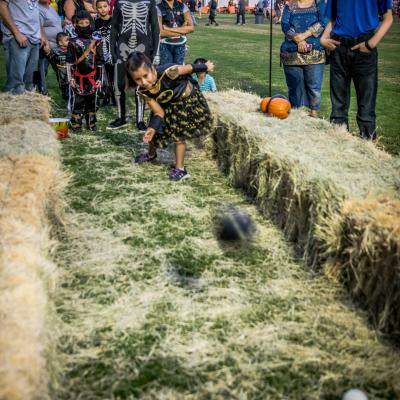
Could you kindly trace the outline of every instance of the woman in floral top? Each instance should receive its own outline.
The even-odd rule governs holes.
[[[291,0],[285,6],[281,22],[282,30],[285,35],[285,39],[281,46],[281,61],[283,65],[289,93],[289,100],[294,108],[305,106],[310,109],[310,116],[317,117],[317,112],[320,108],[321,98],[321,91],[324,69],[324,65],[326,60],[325,51],[320,42],[320,38],[324,30],[326,24],[325,11],[326,4],[325,0]]]

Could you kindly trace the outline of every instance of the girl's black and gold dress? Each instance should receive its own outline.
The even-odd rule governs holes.
[[[211,114],[206,100],[200,90],[196,81],[193,80],[190,74],[184,75],[178,75],[178,65],[172,64],[157,67],[157,80],[154,86],[150,89],[139,89],[138,92],[145,100],[154,99],[161,107],[165,111],[164,122],[162,129],[157,130],[152,142],[159,147],[166,147],[171,141],[178,142],[182,142],[205,133],[211,127]]]

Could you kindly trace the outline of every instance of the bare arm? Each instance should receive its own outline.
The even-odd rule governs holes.
[[[153,99],[149,99],[147,102],[147,104],[150,108],[154,115],[156,115],[162,118],[164,118],[165,113],[164,112],[164,111],[157,101]]]
[[[161,38],[170,37],[175,37],[180,34],[173,31],[172,31],[164,25],[163,25],[161,16],[158,17],[160,36]]]
[[[159,24],[160,36],[163,37],[176,37],[177,35],[176,33],[169,31],[167,31],[164,27],[162,23],[162,16],[158,17]],[[0,0],[0,1],[4,1],[5,0]]]
[[[84,7],[86,11],[87,11],[91,14],[97,14],[97,11],[95,7],[95,2],[98,0],[94,0],[93,2],[83,0]]]
[[[49,42],[47,36],[47,35],[43,26],[41,24],[40,28],[41,34],[41,46],[45,52],[46,53],[48,53],[50,51]]]
[[[169,28],[162,24],[162,17],[159,17],[160,35],[162,37],[175,37],[178,35],[186,34],[190,33],[194,31],[194,25],[189,11],[184,14],[185,20],[185,24],[181,27]]]
[[[150,100],[147,100],[147,104],[150,108],[151,109],[154,116],[157,116],[161,118],[164,118],[164,111],[156,100],[152,99],[148,99]],[[146,131],[143,138],[144,142],[149,143],[153,138],[156,133],[155,129],[149,127]]]
[[[331,32],[333,27],[334,21],[330,20],[332,21],[329,21],[325,29],[320,41],[321,45],[324,47],[328,50],[335,50],[338,45],[340,45],[340,42],[330,38]]]
[[[75,4],[73,0],[65,0],[64,6],[65,18],[70,21],[72,21],[72,18],[75,13],[76,8]]]
[[[185,75],[193,73],[193,68],[191,64],[188,64],[184,65],[178,65],[177,68],[178,75]],[[214,69],[214,63],[210,61],[206,61],[208,62],[205,64],[207,67],[207,72],[212,72]]]
[[[28,43],[28,38],[19,31],[15,24],[13,19],[12,18],[8,8],[8,3],[4,0],[0,0],[0,15],[1,19],[4,24],[11,32],[14,36],[20,47],[27,47]]]
[[[194,26],[193,21],[191,15],[189,11],[187,11],[184,15],[185,21],[184,25],[180,27],[169,28],[164,26],[163,29],[168,31],[169,32],[173,32],[179,34],[186,34],[190,33],[194,31]]]
[[[382,22],[378,28],[376,32],[372,38],[368,40],[368,44],[372,49],[377,47],[380,42],[386,34],[390,28],[393,22],[393,17],[392,10],[388,10],[383,16],[383,18]],[[365,44],[365,42],[358,44],[351,49],[354,50],[358,49],[362,52],[369,52]]]

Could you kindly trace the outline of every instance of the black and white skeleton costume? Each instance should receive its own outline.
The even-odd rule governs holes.
[[[95,31],[93,36],[102,40],[102,48],[104,60],[104,70],[105,70],[103,86],[100,90],[99,97],[103,99],[103,104],[107,104],[114,96],[114,66],[112,60],[112,56],[110,46],[111,24],[111,18],[106,20],[99,18],[95,20]]]
[[[115,98],[118,109],[118,118],[122,121],[126,121],[126,104],[125,89],[127,77],[127,60],[130,53],[137,51],[144,53],[153,61],[157,53],[159,44],[159,28],[156,4],[156,0],[117,0],[113,10],[111,34],[111,49],[114,65],[114,82]],[[136,123],[143,122],[144,108],[143,100],[136,93],[135,97],[136,103]]]

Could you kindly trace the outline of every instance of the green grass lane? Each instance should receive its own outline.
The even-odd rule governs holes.
[[[168,165],[174,160],[171,149],[160,152],[157,163],[139,166],[131,163],[131,157],[144,149],[140,134],[131,129],[115,133],[107,133],[104,126],[112,116],[112,109],[103,109],[99,114],[99,133],[75,135],[63,142],[63,161],[66,169],[75,175],[67,191],[68,212],[66,230],[61,233],[57,259],[60,270],[60,288],[55,301],[62,322],[59,352],[63,366],[60,385],[54,396],[61,399],[246,399],[335,399],[349,387],[361,387],[376,399],[394,399],[398,390],[398,361],[396,351],[380,342],[374,331],[368,328],[365,315],[352,309],[341,289],[324,278],[315,276],[293,257],[291,248],[278,229],[258,215],[256,210],[241,193],[229,187],[228,181],[202,151],[191,146],[188,152],[187,166],[193,178],[179,183],[170,183],[167,178]],[[258,231],[255,241],[241,246],[228,246],[217,241],[213,232],[213,217],[215,209],[227,203],[237,204],[251,214],[257,223]]]

